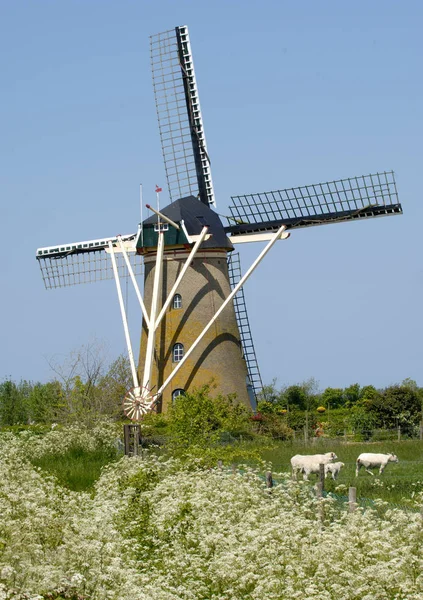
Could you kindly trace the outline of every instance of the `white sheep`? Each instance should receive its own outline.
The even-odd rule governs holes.
[[[331,473],[333,481],[334,480],[336,480],[342,467],[344,467],[345,466],[343,462],[333,462],[335,463],[331,463],[325,464],[325,478],[327,477],[328,473]]]
[[[369,469],[374,469],[379,468],[379,474],[382,474],[388,462],[393,462],[398,463],[398,457],[392,453],[385,454],[369,453],[363,453],[359,455],[356,461],[356,476],[358,476],[359,470],[363,465],[365,469],[369,474],[374,475]]]
[[[306,455],[296,455],[291,458],[291,464],[293,476],[296,478],[298,472],[302,472],[304,480],[307,480],[309,475],[313,473],[319,473],[319,464],[326,464],[337,459],[335,452],[329,452],[324,454]]]

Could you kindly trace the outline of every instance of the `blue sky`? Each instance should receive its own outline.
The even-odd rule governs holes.
[[[52,377],[49,363],[96,339],[103,343],[111,360],[126,350],[114,282],[45,291],[35,257],[36,247],[135,231],[139,218],[138,184],[143,183],[145,200],[154,202],[154,184],[165,185],[149,64],[149,35],[186,23],[189,28],[219,212],[224,214],[231,195],[263,191],[394,169],[404,216],[296,231],[287,242],[279,242],[245,287],[251,325],[264,381],[288,385],[314,376],[322,387],[372,383],[380,388],[410,376],[423,386],[422,306],[423,278],[421,231],[423,205],[421,197],[423,85],[421,71],[423,51],[421,2],[361,1],[216,1],[209,3],[178,1],[0,1],[0,180],[3,259],[2,263],[0,376],[45,381]],[[134,347],[137,343],[140,320],[135,302],[128,300]],[[262,248],[256,244],[241,248],[245,270]]]

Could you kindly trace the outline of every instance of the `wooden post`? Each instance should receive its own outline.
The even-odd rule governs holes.
[[[319,464],[319,482],[321,486],[321,490],[322,492],[324,491],[325,481],[325,465],[323,464]]]
[[[223,466],[222,460],[218,460],[218,469],[221,470],[222,470]]]
[[[401,427],[402,426],[398,425],[398,430],[397,432],[398,438],[397,437],[399,443],[401,440]]]
[[[234,462],[232,465],[232,473],[235,475],[237,472],[237,466]]]
[[[308,411],[306,411],[306,416],[305,414],[306,420],[306,422],[304,428],[304,441],[306,446],[308,442]]]
[[[419,433],[419,437],[420,441],[423,441],[423,420],[420,424]]]
[[[266,474],[266,484],[267,488],[272,488],[273,486],[273,482],[272,473],[271,471],[267,471]]]
[[[316,484],[316,494],[317,498],[322,498],[323,494],[322,484],[319,480]]]
[[[349,494],[348,509],[350,513],[355,511],[357,507],[356,496],[356,488],[354,487],[349,487]]]
[[[130,432],[129,425],[125,425],[123,426],[124,432],[124,452],[127,457],[130,453]]]
[[[130,456],[136,456],[141,455],[141,448],[140,443],[141,435],[140,424],[124,424],[124,441],[125,455]]]

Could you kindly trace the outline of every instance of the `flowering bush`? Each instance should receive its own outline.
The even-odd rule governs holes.
[[[70,425],[64,428],[52,426],[51,430],[44,435],[36,435],[33,431],[29,430],[22,431],[19,435],[19,439],[23,442],[22,446],[33,459],[37,459],[49,454],[64,454],[75,448],[82,448],[88,452],[100,449],[107,450],[115,448],[121,433],[121,427],[115,423],[107,421],[98,421],[94,427],[89,427],[79,424]]]
[[[93,494],[70,492],[60,487],[55,480],[32,466],[27,459],[28,439],[0,433],[0,504],[2,515],[0,522],[0,599],[64,598],[98,600],[132,600],[261,599],[415,600],[423,598],[423,533],[420,514],[398,510],[357,510],[353,515],[331,498],[317,500],[307,482],[292,482],[286,474],[277,476],[279,484],[269,492],[258,473],[245,467],[242,474],[224,470],[199,468],[198,461],[124,458],[104,469]],[[42,448],[46,452],[52,437]]]

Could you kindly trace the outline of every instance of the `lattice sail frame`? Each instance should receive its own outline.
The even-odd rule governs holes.
[[[116,246],[117,238],[102,238],[104,239],[65,244],[37,249],[36,257],[40,268],[44,284],[46,289],[51,289],[89,283],[95,283],[99,281],[114,279],[114,274],[110,255],[107,250],[110,239]],[[123,236],[126,241],[129,260],[135,275],[141,275],[143,268],[142,257],[135,252],[135,235]],[[129,274],[122,254],[117,252],[115,255],[119,277],[127,278]]]
[[[257,359],[251,330],[249,321],[244,292],[242,287],[235,296],[233,300],[235,313],[241,340],[244,358],[246,362],[249,378],[256,400],[258,393],[262,390],[263,386],[259,367]],[[240,253],[234,251],[229,254],[227,258],[229,279],[232,290],[237,285],[241,278],[242,274],[241,268]]]
[[[190,195],[198,196],[201,201],[207,205],[215,203],[213,186],[196,81],[188,31],[187,26],[182,26],[150,37],[150,49],[153,84],[159,128],[167,182],[171,201]]]
[[[402,214],[402,207],[398,200],[394,171],[389,171],[299,187],[254,194],[232,197],[232,203],[229,208],[231,214],[230,225],[224,229],[234,235],[262,231],[271,231],[283,224],[289,229],[388,215]]]

